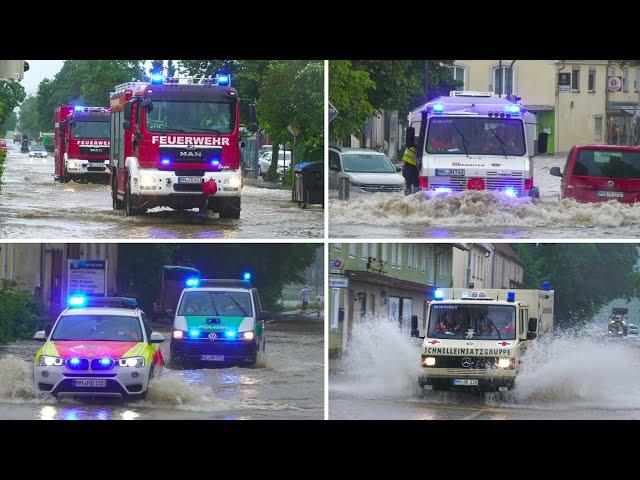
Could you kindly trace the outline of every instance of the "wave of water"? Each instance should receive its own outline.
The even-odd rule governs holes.
[[[614,200],[598,203],[579,203],[569,199],[538,202],[528,198],[511,198],[501,193],[482,191],[467,191],[456,194],[443,194],[417,193],[409,196],[378,193],[354,195],[349,201],[331,200],[329,211],[332,224],[367,224],[387,226],[401,225],[445,227],[464,226],[493,227],[548,227],[569,226],[614,228],[634,224],[640,224],[640,204],[629,205],[620,203]]]

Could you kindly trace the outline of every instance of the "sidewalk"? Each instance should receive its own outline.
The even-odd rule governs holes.
[[[293,187],[283,185],[282,181],[274,182],[269,182],[264,180],[260,177],[256,179],[247,177],[243,177],[244,185],[262,188],[278,190],[282,190],[291,191]]]

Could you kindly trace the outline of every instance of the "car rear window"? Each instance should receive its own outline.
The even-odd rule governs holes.
[[[574,175],[596,177],[627,178],[640,178],[640,152],[622,151],[609,150],[605,151],[599,150],[583,150],[579,152],[574,169]]]

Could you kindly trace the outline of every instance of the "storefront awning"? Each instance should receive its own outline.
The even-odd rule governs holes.
[[[362,271],[346,270],[344,273],[345,277],[350,279],[350,281],[359,281],[377,285],[402,289],[422,293],[429,296],[434,290],[434,286],[395,278],[372,272]]]

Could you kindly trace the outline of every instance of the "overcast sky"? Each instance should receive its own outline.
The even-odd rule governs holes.
[[[30,67],[28,71],[24,73],[24,78],[21,82],[25,89],[27,95],[33,95],[37,93],[39,83],[45,78],[52,79],[58,71],[62,68],[64,61],[62,60],[27,60]]]

